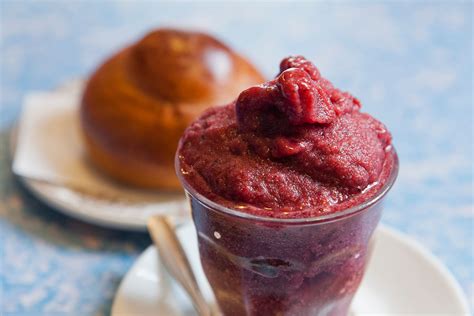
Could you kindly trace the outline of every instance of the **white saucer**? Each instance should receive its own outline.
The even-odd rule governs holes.
[[[189,202],[186,201],[184,194],[150,194],[125,190],[117,195],[121,199],[112,199],[108,197],[95,196],[70,188],[25,178],[19,177],[23,184],[39,199],[52,208],[62,213],[77,219],[103,227],[133,231],[147,232],[146,223],[149,217],[154,214],[171,214],[176,217],[177,222],[187,219],[189,219]],[[130,199],[124,200],[128,195]]]
[[[419,315],[468,315],[469,311],[467,302],[459,285],[447,269],[429,252],[410,238],[384,226],[377,228],[375,246],[373,256],[364,279],[352,305],[351,315],[398,315],[402,314]],[[158,315],[162,316],[195,315],[190,302],[184,293],[162,268],[155,248],[151,245],[138,259],[122,281],[116,294],[111,313],[112,316],[137,315]],[[178,228],[178,234],[192,265],[199,283],[207,299],[212,301],[212,293],[201,269],[197,247],[195,228],[190,222]]]
[[[89,164],[83,162],[84,168],[93,175],[96,182],[100,185],[101,191],[82,190],[77,188],[19,175],[20,180],[36,197],[55,209],[69,216],[91,223],[105,227],[137,231],[146,231],[146,221],[152,214],[165,214],[176,216],[178,221],[189,218],[189,204],[186,200],[184,193],[151,192],[143,190],[134,189],[118,185],[112,182],[93,171]],[[81,95],[83,80],[79,79],[65,83],[60,87],[49,92],[53,94],[68,95],[71,99],[68,112],[77,107],[80,103],[76,98]],[[11,132],[10,143],[10,151],[12,155],[16,151],[18,128],[14,127]],[[60,140],[70,136],[71,132],[60,130],[61,133],[56,133]],[[73,128],[66,123],[57,128]]]
[[[36,180],[19,176],[18,178],[29,191],[37,198],[45,203],[52,208],[71,217],[104,227],[134,231],[138,231],[147,232],[146,223],[148,218],[154,214],[172,214],[181,220],[189,218],[189,203],[186,199],[184,193],[151,193],[125,188],[119,188],[115,186],[108,188],[108,194],[103,196],[90,194],[73,188]],[[11,142],[12,152],[14,152],[15,138],[13,130],[12,132]]]

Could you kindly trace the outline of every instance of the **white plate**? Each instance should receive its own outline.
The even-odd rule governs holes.
[[[147,193],[123,193],[120,199],[115,200],[108,197],[93,196],[83,192],[69,188],[30,179],[19,177],[23,184],[39,199],[52,208],[65,214],[77,219],[104,227],[109,228],[146,232],[146,223],[148,218],[154,214],[171,214],[176,217],[177,222],[184,220],[189,218],[189,204],[186,200],[184,194],[168,195],[151,195],[147,197]],[[129,195],[133,200],[123,200],[124,195]]]
[[[111,186],[108,191],[109,194],[103,196],[95,195],[75,189],[19,176],[20,181],[39,199],[52,208],[65,214],[77,219],[104,227],[134,231],[146,232],[146,221],[152,215],[157,213],[174,215],[178,221],[189,218],[189,204],[183,193],[170,194],[154,194],[137,190],[117,188],[117,186]],[[11,144],[11,152],[14,152],[15,138],[15,131],[12,131]]]
[[[72,217],[91,223],[106,227],[138,231],[146,231],[146,222],[150,215],[159,213],[176,216],[178,221],[189,218],[189,205],[183,193],[176,193],[154,192],[143,190],[133,189],[115,184],[89,168],[88,163],[83,165],[94,174],[101,186],[102,192],[83,190],[46,181],[37,180],[32,178],[19,176],[21,181],[36,197],[55,209]],[[82,80],[69,81],[57,89],[52,91],[54,93],[74,96],[79,95],[83,84]],[[17,134],[17,128],[12,128],[10,140],[10,153],[15,153]],[[79,104],[77,101],[71,104]],[[66,131],[64,135],[70,135]]]
[[[460,287],[448,270],[429,252],[410,238],[384,226],[377,228],[375,246],[373,256],[361,286],[354,299],[351,310],[351,315],[421,315],[469,315],[467,302]],[[158,315],[162,316],[195,315],[190,302],[182,290],[173,282],[160,265],[158,255],[154,247],[150,246],[137,260],[121,282],[112,307],[112,316],[136,315]],[[197,247],[195,228],[190,222],[178,229],[178,235],[190,260],[201,288],[208,300],[212,300],[212,293],[201,269]]]

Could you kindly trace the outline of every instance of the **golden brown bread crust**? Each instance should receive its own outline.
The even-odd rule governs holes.
[[[185,128],[206,108],[230,102],[245,88],[264,81],[263,77],[251,64],[215,39],[205,34],[167,29],[160,29],[146,35],[142,40],[114,55],[95,71],[87,83],[81,106],[81,121],[86,146],[92,160],[100,169],[121,182],[141,187],[174,190],[180,187],[174,171],[174,156],[179,139]]]

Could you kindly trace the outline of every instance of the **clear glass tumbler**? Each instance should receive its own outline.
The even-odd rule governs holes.
[[[386,184],[370,200],[343,211],[320,217],[293,219],[278,219],[251,215],[219,205],[196,192],[183,177],[180,172],[179,159],[176,165],[179,177],[190,200],[193,220],[197,231],[200,256],[204,271],[210,283],[222,312],[225,316],[256,315],[260,316],[273,315],[312,315],[321,316],[346,315],[353,297],[362,279],[369,255],[369,241],[380,219],[384,197],[395,181],[398,171],[398,157],[393,149],[394,164]]]

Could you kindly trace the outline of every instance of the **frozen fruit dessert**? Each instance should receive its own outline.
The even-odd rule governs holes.
[[[209,110],[189,127],[183,136],[179,153],[180,163],[185,178],[195,190],[214,201],[224,205],[257,215],[284,218],[312,217],[345,209],[370,197],[386,182],[391,166],[391,137],[384,125],[369,115],[360,112],[361,103],[347,92],[342,92],[321,76],[317,68],[303,57],[298,56],[284,59],[280,66],[280,73],[275,80],[244,90],[236,101],[226,106]]]
[[[367,257],[367,245],[380,216],[380,199],[394,180],[397,168],[396,155],[391,145],[391,137],[384,125],[369,115],[361,112],[361,103],[353,96],[336,88],[324,78],[313,64],[302,56],[285,58],[280,65],[280,72],[274,80],[244,90],[232,104],[208,110],[186,130],[181,140],[177,156],[178,175],[190,195],[203,266],[225,315],[344,315],[362,277]]]

